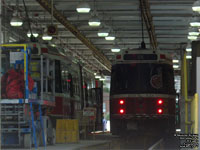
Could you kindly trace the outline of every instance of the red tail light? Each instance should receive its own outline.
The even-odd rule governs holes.
[[[163,109],[159,108],[158,110],[157,108],[157,113],[160,114],[164,113],[163,112]]]
[[[120,101],[119,99],[119,104],[122,105],[126,102],[122,99]]]
[[[158,105],[162,105],[163,104],[163,100],[161,99],[160,98],[157,102]]]
[[[116,58],[117,59],[121,59],[121,55],[117,55]]]
[[[67,79],[67,82],[71,82],[71,80],[69,79]]]
[[[119,112],[120,114],[124,114],[125,112],[125,110],[124,109],[120,109]]]

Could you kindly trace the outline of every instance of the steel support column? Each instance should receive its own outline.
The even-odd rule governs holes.
[[[63,25],[73,34],[84,44],[91,50],[95,58],[96,56],[99,61],[100,61],[103,66],[106,66],[106,69],[110,71],[111,69],[111,63],[104,54],[93,45],[78,29],[70,23],[62,13],[55,8],[53,8],[53,15],[55,19]],[[52,7],[48,0],[36,0],[40,5],[50,13],[51,13]]]

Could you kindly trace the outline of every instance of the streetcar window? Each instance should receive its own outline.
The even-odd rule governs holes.
[[[61,64],[59,60],[55,60],[55,92],[58,93],[62,93],[62,88],[61,73]]]
[[[173,94],[175,93],[174,86],[174,78],[172,66],[171,66],[167,64],[145,63],[142,64],[136,63],[132,64],[119,64],[115,65],[112,67],[111,80],[111,94],[123,94],[131,92],[132,93],[158,93],[169,94]]]
[[[69,84],[68,82],[68,87],[70,95],[72,98],[74,95],[74,88],[73,79],[71,73],[69,73],[68,76],[68,80],[70,80]]]
[[[124,60],[157,60],[157,55],[155,54],[125,54],[124,56]]]

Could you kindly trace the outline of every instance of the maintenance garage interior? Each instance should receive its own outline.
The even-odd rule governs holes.
[[[0,150],[26,150],[30,149],[41,150],[155,150],[174,150],[199,149],[199,116],[200,72],[200,0],[94,0],[0,0],[0,7],[0,101]]]

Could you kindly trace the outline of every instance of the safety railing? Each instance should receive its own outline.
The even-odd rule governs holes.
[[[23,63],[24,67],[24,73],[25,89],[25,99],[28,99],[29,95],[28,84],[28,50],[30,50],[29,47],[28,49],[26,44],[1,44],[0,46],[2,50],[8,50],[9,48],[11,49],[15,47],[16,47],[20,49],[20,51],[24,53],[24,58],[22,59],[24,59]],[[0,55],[0,61],[2,61],[1,58],[2,52]],[[0,71],[1,72],[2,72],[1,68]],[[0,78],[0,82],[1,84],[1,80]],[[1,90],[1,85],[0,88]]]

